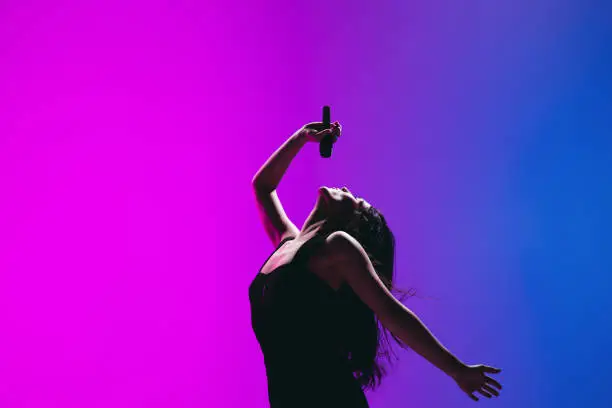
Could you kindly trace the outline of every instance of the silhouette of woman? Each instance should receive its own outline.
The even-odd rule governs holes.
[[[467,395],[477,401],[476,392],[488,398],[499,395],[500,384],[486,373],[500,373],[500,369],[484,365],[466,365],[441,345],[417,316],[393,296],[393,274],[395,240],[382,214],[365,200],[354,196],[347,188],[319,188],[316,204],[300,230],[289,220],[277,195],[276,188],[293,158],[307,142],[320,142],[325,135],[332,135],[334,143],[341,135],[341,126],[337,121],[328,128],[321,122],[312,122],[300,128],[271,156],[255,175],[252,182],[259,211],[267,234],[276,248],[264,263],[249,287],[252,326],[264,357],[271,408],[328,407],[356,408],[369,407],[363,390],[376,388],[385,373],[379,357],[389,357],[387,332],[401,347],[409,347],[452,378]]]

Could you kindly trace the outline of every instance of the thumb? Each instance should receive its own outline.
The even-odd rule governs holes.
[[[493,373],[497,373],[501,372],[501,369],[489,366],[483,365],[481,368],[482,371],[484,372]]]

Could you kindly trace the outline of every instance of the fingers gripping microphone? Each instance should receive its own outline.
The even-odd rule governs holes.
[[[320,142],[319,148],[321,157],[323,158],[327,158],[331,157],[333,141],[333,135],[325,135]],[[330,114],[330,106],[323,106],[323,119],[322,121],[326,129],[330,128],[331,121]]]

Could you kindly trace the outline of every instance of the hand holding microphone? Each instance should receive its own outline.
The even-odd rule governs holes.
[[[300,129],[300,133],[305,137],[308,142],[314,142],[319,143],[319,148],[321,157],[328,158],[331,156],[332,146],[342,134],[342,127],[338,122],[330,123],[329,107],[325,106],[323,109],[323,122],[313,122],[305,125]]]

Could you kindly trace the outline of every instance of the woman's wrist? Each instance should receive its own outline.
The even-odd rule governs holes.
[[[443,369],[444,372],[451,377],[456,377],[462,370],[466,368],[466,365],[457,358],[455,356],[451,356]]]
[[[305,132],[303,132],[303,129],[301,129],[297,131],[289,138],[291,139],[297,143],[303,145],[307,143],[308,142],[308,138]]]

